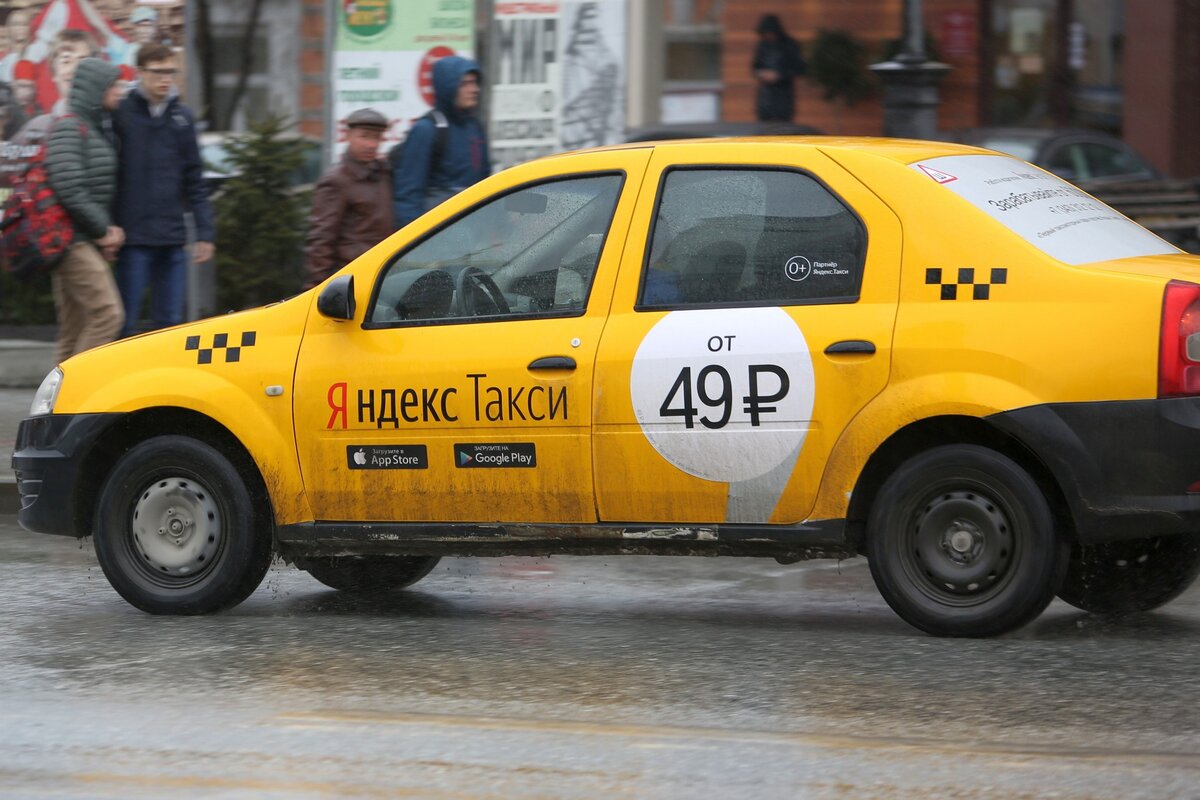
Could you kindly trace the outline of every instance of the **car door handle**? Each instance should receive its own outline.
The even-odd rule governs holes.
[[[875,346],[872,342],[864,340],[843,340],[829,345],[823,352],[828,355],[847,354],[874,354],[876,350]]]
[[[536,359],[528,365],[528,370],[572,370],[576,369],[576,363],[573,358],[564,356],[551,356]]]

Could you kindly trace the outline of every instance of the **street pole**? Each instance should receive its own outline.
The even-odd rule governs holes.
[[[904,0],[903,19],[904,36],[901,52],[892,60],[871,65],[870,69],[880,78],[884,88],[884,136],[932,140],[937,134],[937,108],[940,103],[938,86],[950,69],[949,65],[929,60],[925,50],[922,0]]]
[[[184,274],[184,321],[203,318],[205,314],[200,310],[203,304],[201,296],[205,289],[199,266],[192,258],[192,253],[196,252],[196,220],[189,212],[185,219],[187,230],[187,246],[184,250],[186,260],[186,270]],[[200,97],[200,80],[199,61],[196,57],[196,8],[189,2],[184,7],[184,53],[190,68],[186,71],[186,84],[184,89],[189,97]],[[209,263],[210,288],[211,291],[211,278],[212,264]]]

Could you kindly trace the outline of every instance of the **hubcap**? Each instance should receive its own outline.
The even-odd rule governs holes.
[[[192,478],[170,477],[159,479],[144,489],[134,506],[132,525],[134,549],[142,564],[153,573],[163,577],[193,577],[211,565],[221,545],[223,527],[219,509],[207,487]]]
[[[979,595],[988,593],[1005,578],[1014,556],[1014,544],[1010,521],[995,500],[979,491],[962,491],[940,492],[929,498],[916,514],[910,531],[909,564],[924,585],[936,595],[978,599]]]
[[[984,538],[978,527],[969,520],[963,519],[955,519],[943,534],[941,544],[942,548],[956,563],[969,564],[977,558],[982,550]]]

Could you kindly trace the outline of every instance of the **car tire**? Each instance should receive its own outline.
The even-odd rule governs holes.
[[[271,563],[272,553],[270,527],[257,521],[253,501],[241,475],[226,456],[208,444],[183,436],[159,436],[136,445],[117,462],[99,497],[94,534],[96,554],[105,575],[119,594],[138,609],[155,614],[203,614],[227,609],[240,603],[258,587]]]
[[[867,527],[867,552],[871,573],[882,595],[899,616],[922,631],[939,636],[984,637],[1012,631],[1035,619],[1054,597],[1062,581],[1069,547],[1055,529],[1054,517],[1044,494],[1025,470],[1005,455],[981,446],[958,444],[933,448],[906,461],[886,480],[872,504]]]
[[[1200,573],[1200,532],[1090,545],[1075,545],[1072,550],[1065,581],[1058,594],[1061,599],[1079,609],[1101,615],[1121,615],[1148,611],[1170,602],[1190,587]]]
[[[297,566],[306,571],[317,580],[330,588],[353,593],[378,593],[407,587],[417,582],[430,573],[441,559],[437,557],[397,556],[343,556],[324,558],[308,558],[297,561]]]

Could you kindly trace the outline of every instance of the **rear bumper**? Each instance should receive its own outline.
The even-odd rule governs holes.
[[[88,535],[90,531],[81,529],[79,509],[79,487],[83,479],[83,463],[99,437],[124,415],[118,414],[51,415],[23,419],[20,425],[12,458],[20,499],[19,522],[27,531],[79,537]]]
[[[995,415],[990,420],[1025,444],[1049,468],[1063,490],[1076,522],[1079,538],[1087,543],[1200,531],[1200,491],[1189,491],[1190,486],[1200,488],[1200,398],[1176,398],[1172,399],[1041,405]]]

